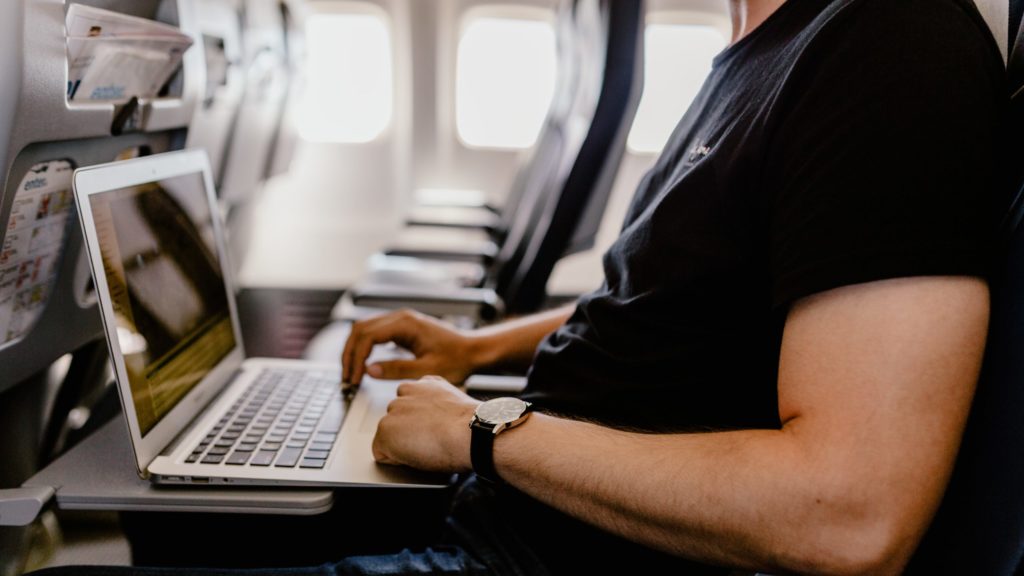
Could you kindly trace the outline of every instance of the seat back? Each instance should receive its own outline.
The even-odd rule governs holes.
[[[270,172],[270,163],[283,112],[283,107],[287,93],[289,73],[284,20],[279,4],[274,0],[243,0],[242,5],[242,53],[245,87],[224,166],[219,192],[220,199],[230,207],[236,207],[250,200]]]
[[[1011,192],[1010,209],[1000,226],[1001,247],[990,283],[992,302],[990,326],[983,369],[955,469],[938,513],[908,569],[911,574],[970,574],[986,576],[1011,576],[1019,572],[1024,551],[1024,225],[1024,188],[1020,165],[1021,150],[1013,146],[1013,138],[1008,138],[1008,188]],[[1024,97],[1018,93],[1011,102],[1011,134],[1019,134],[1024,127]],[[1010,56],[1011,67],[1022,58],[1022,44],[1018,41]],[[1011,93],[1022,88],[1019,77],[1011,87]]]
[[[558,74],[554,94],[536,143],[522,158],[521,163],[500,213],[500,226],[498,232],[503,244],[513,244],[521,240],[527,218],[523,219],[539,201],[541,194],[547,191],[546,184],[553,177],[556,167],[553,163],[564,153],[564,130],[579,88],[580,60],[575,45],[578,33],[575,15],[577,0],[561,0],[557,6],[556,27]]]
[[[198,6],[206,66],[207,81],[203,101],[197,108],[186,144],[187,148],[200,148],[206,150],[209,157],[215,184],[219,190],[228,151],[235,128],[245,87],[245,80],[241,20],[238,2],[234,0],[199,0]]]
[[[54,455],[59,446],[61,430],[77,400],[105,387],[107,359],[82,234],[73,207],[70,172],[75,168],[109,162],[121,157],[183,149],[188,129],[205,90],[204,49],[195,0],[76,0],[76,3],[160,21],[178,27],[196,42],[184,55],[183,68],[155,99],[134,99],[128,105],[68,98],[68,64],[65,19],[70,1],[12,0],[0,3],[0,64],[5,80],[0,86],[0,339],[0,465],[0,488],[16,488]],[[22,559],[18,528],[0,528],[0,574],[8,571]]]
[[[582,1],[579,6],[582,38],[577,43],[585,60],[581,73],[581,85],[567,131],[570,153],[563,156],[556,179],[551,183],[552,191],[535,209],[523,240],[497,273],[495,290],[504,298],[507,310],[512,313],[523,313],[537,310],[545,299],[547,282],[557,262],[570,248],[581,223],[590,220],[603,211],[625,149],[627,136],[638,106],[643,84],[643,54],[644,0],[603,0],[588,7]]]

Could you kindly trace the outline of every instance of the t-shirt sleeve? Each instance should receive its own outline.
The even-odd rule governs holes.
[[[770,192],[768,210],[774,306],[783,307],[805,296],[841,286],[899,277],[930,275],[986,275],[996,207],[995,172],[1003,94],[999,61],[994,64],[989,41],[970,18],[950,4],[945,9],[882,21],[855,18],[817,40],[827,44],[814,52],[819,58],[799,60],[792,70],[782,103],[784,109],[767,154],[766,177]],[[924,26],[909,26],[922,18],[939,19]],[[936,38],[936,30],[949,33]]]

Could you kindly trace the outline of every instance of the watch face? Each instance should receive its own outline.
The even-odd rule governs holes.
[[[489,424],[508,424],[513,422],[521,417],[527,408],[527,403],[519,399],[507,397],[490,400],[480,405],[476,410],[476,414],[479,419]]]

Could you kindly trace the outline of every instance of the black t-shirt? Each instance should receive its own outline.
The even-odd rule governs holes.
[[[897,277],[928,275],[985,275],[993,212],[997,145],[1005,94],[1000,51],[969,0],[789,0],[756,30],[718,55],[708,80],[675,131],[666,150],[639,187],[620,236],[604,257],[605,282],[598,290],[581,298],[571,319],[539,346],[524,397],[545,410],[620,426],[652,430],[692,430],[778,427],[777,370],[783,326],[789,305],[804,296],[841,286]],[[555,570],[597,566],[667,560],[562,516],[512,492],[505,498],[523,533]],[[569,533],[589,543],[581,548],[567,544]]]

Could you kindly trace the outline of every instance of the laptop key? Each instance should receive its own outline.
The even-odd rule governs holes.
[[[300,467],[308,469],[320,469],[324,468],[325,464],[325,460],[305,458],[301,462]]]
[[[258,444],[252,443],[241,443],[236,447],[236,451],[241,452],[252,452],[256,450]]]
[[[329,451],[311,450],[308,450],[305,455],[306,458],[317,459],[326,459],[329,455]]]
[[[221,455],[215,455],[211,454],[203,458],[201,462],[203,464],[220,464],[225,456]]]
[[[194,463],[198,461],[201,455],[201,453],[198,454],[194,453],[188,456],[185,461],[187,463]]]
[[[278,458],[275,463],[275,467],[294,467],[299,461],[302,451],[298,449],[287,448],[282,450]]]
[[[334,444],[330,442],[314,442],[309,445],[310,450],[330,451]]]
[[[251,455],[251,452],[236,451],[227,459],[226,464],[231,465],[245,465]]]
[[[278,450],[281,446],[281,442],[272,442],[268,441],[263,443],[261,447],[262,450]]]
[[[209,455],[220,456],[226,455],[229,451],[227,447],[222,447],[216,446],[211,448],[208,453]]]
[[[270,466],[274,459],[277,453],[272,451],[261,451],[254,454],[249,463],[252,466]]]

